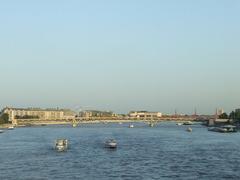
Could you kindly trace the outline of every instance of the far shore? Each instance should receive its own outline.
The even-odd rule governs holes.
[[[75,124],[90,124],[107,123],[128,123],[143,122],[147,123],[151,122],[155,123],[162,122],[185,122],[189,120],[170,120],[129,120],[120,120],[122,119],[117,120],[113,119],[115,120],[91,120],[79,121]],[[42,121],[38,122],[34,121],[36,122],[22,123],[16,126],[17,127],[35,126],[48,125],[70,125],[74,124],[70,121],[50,121],[44,122]],[[1,123],[0,128],[5,129],[3,128],[8,128],[14,125],[10,124],[2,124]]]

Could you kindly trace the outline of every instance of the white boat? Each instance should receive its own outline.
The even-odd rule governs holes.
[[[226,125],[221,127],[227,130],[227,132],[237,132],[237,127],[232,125]]]
[[[14,128],[14,126],[10,126],[9,125],[8,130],[13,130]]]
[[[176,125],[180,126],[184,124],[182,123],[177,123]]]
[[[55,142],[55,148],[58,152],[62,152],[67,150],[68,148],[68,140],[66,139],[57,139]]]
[[[218,132],[223,133],[230,133],[237,132],[237,130],[236,126],[229,125],[225,125],[225,126],[218,127],[214,127],[207,129],[210,131]]]
[[[186,131],[191,132],[192,132],[192,128],[189,127],[189,129],[188,127]]]
[[[105,147],[108,148],[114,149],[117,148],[117,144],[116,140],[112,139],[110,139],[105,142]]]
[[[0,130],[0,133],[3,133],[4,131],[5,130]]]
[[[77,125],[78,124],[74,123],[73,122],[72,127],[76,128],[74,127],[77,127]]]
[[[134,128],[134,126],[135,125],[131,124],[130,123],[129,128]]]
[[[149,127],[154,127],[155,124],[153,123],[149,123]]]
[[[189,121],[185,122],[184,121],[183,125],[193,125],[193,122]]]
[[[123,122],[119,122],[119,125],[123,124],[121,123]]]

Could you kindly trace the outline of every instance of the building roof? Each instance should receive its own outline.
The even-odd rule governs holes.
[[[23,111],[72,111],[68,109],[51,108],[47,108],[45,109],[39,108],[30,108],[32,107],[28,108],[17,108],[7,107],[2,110],[9,109]]]

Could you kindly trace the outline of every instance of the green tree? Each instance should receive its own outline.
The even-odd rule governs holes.
[[[233,110],[229,115],[229,119],[235,119],[235,112]]]
[[[235,119],[240,120],[240,112],[238,111],[239,112],[235,112]]]
[[[5,113],[1,115],[0,120],[1,125],[2,124],[9,123],[9,115]]]
[[[222,113],[224,114],[219,115],[219,119],[228,119],[230,117],[226,114],[228,113]]]

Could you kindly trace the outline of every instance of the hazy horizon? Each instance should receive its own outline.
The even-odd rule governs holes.
[[[175,108],[180,113],[193,114],[195,107],[199,114],[214,114],[216,108],[222,108],[227,112],[240,107],[239,87],[240,45],[240,1],[234,0],[193,1],[187,0],[180,1],[174,0],[170,1],[146,0],[118,1],[102,0],[78,1],[74,0],[68,1],[54,0],[50,2],[45,0],[37,2],[12,0],[0,3],[1,38],[0,45],[0,72],[1,80],[0,109],[6,106],[27,107],[56,107],[76,109],[90,109],[111,110],[118,113],[125,113],[131,110],[138,110],[159,111],[165,113],[174,113]]]

